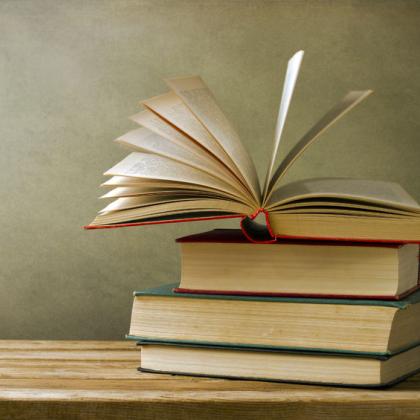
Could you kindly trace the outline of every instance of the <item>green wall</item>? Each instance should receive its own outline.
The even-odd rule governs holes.
[[[91,220],[102,204],[97,199],[103,172],[127,154],[111,141],[135,126],[126,118],[138,111],[138,100],[165,92],[164,77],[198,73],[206,80],[252,154],[262,176],[269,157],[277,108],[287,59],[299,48],[307,51],[286,128],[283,154],[330,105],[351,89],[373,88],[376,93],[321,138],[288,175],[288,180],[311,176],[348,176],[399,181],[416,199],[420,200],[419,156],[420,148],[420,1],[177,1],[130,1],[0,0],[0,219],[0,338],[122,338],[128,327],[133,290],[178,280],[179,257],[174,238],[214,227],[236,226],[230,222],[186,224],[104,231],[82,231],[81,226]]]

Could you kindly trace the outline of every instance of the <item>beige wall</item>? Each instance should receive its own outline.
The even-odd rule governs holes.
[[[137,111],[139,100],[165,91],[163,77],[197,73],[203,76],[230,117],[255,160],[262,175],[269,156],[275,115],[287,58],[299,48],[307,51],[285,133],[283,154],[319,115],[350,89],[373,88],[377,93],[333,128],[300,160],[287,179],[311,176],[349,176],[394,180],[401,183],[414,197],[420,200],[419,156],[420,148],[420,1],[412,1],[178,1],[127,1],[4,0],[0,1],[0,217],[0,338],[122,338],[127,331],[133,290],[178,280],[179,260],[174,238],[208,228],[235,225],[227,223],[199,223],[91,232],[84,232],[80,226],[90,221],[101,205],[96,198],[100,193],[101,173],[126,154],[111,140],[134,126],[126,118]]]

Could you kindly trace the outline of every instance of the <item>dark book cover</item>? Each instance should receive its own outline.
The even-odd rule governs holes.
[[[286,380],[260,377],[256,378],[252,377],[216,375],[198,374],[193,374],[186,372],[178,372],[143,368],[140,366],[137,370],[151,373],[172,374],[186,376],[209,377],[228,379],[261,381],[295,383],[300,384],[333,386],[346,387],[369,388],[386,388],[395,385],[420,372],[420,368],[396,378],[386,383],[362,384],[310,381]],[[235,346],[218,346],[206,344],[194,344],[176,343],[168,341],[150,340],[143,339],[137,341],[138,346],[158,345],[199,348],[229,349],[243,351],[249,351],[287,353],[311,355],[319,355],[320,352],[277,349],[263,349],[247,348]],[[326,351],[322,354],[337,357],[352,357],[376,359],[384,362],[399,353],[391,355],[359,354],[340,354],[336,352]],[[418,346],[414,346],[409,349],[417,347]]]
[[[403,310],[412,305],[420,302],[420,290],[399,301],[364,299],[357,300],[347,299],[308,298],[302,297],[279,297],[217,295],[193,294],[182,293],[182,294],[174,293],[174,284],[170,284],[142,291],[134,292],[134,296],[140,297],[145,296],[158,296],[166,298],[216,299],[221,300],[257,301],[266,302],[285,302],[313,304],[357,305],[368,306],[379,306],[395,308]],[[246,344],[241,344],[225,342],[221,343],[216,343],[201,341],[197,341],[193,339],[185,340],[174,340],[164,340],[165,343],[174,345],[215,346],[221,346],[225,348],[264,350],[270,351],[305,352],[317,353],[338,354],[384,359],[415,347],[420,343],[413,343],[408,346],[392,352],[388,351],[384,352],[349,351],[345,350],[333,349],[308,348],[262,345],[254,346]],[[132,340],[145,342],[151,340],[147,337],[127,335],[126,338]]]
[[[222,291],[215,289],[194,289],[177,287],[173,290],[177,293],[188,294],[203,294],[214,295],[218,294],[225,295],[256,296],[282,296],[316,298],[325,298],[329,299],[333,298],[356,299],[395,300],[400,300],[409,295],[420,288],[420,270],[419,273],[419,284],[412,288],[398,295],[375,295],[339,294],[295,293],[279,293],[261,292],[234,290]],[[250,243],[248,239],[240,229],[215,229],[214,230],[178,238],[175,242],[182,243],[206,243],[245,244]],[[272,246],[278,246],[280,253],[282,245],[299,245],[316,246],[320,245],[327,246],[353,246],[368,247],[399,248],[405,244],[394,242],[369,242],[321,240],[309,239],[284,239],[284,240],[269,243]]]

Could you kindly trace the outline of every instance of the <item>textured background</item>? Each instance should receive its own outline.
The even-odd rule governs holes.
[[[288,176],[287,180],[311,176],[346,176],[393,180],[401,183],[416,199],[420,200],[419,154],[420,150],[420,1],[391,1],[155,1],[0,0],[0,291],[0,338],[122,338],[127,331],[133,290],[177,280],[180,260],[174,238],[216,226],[213,222],[87,232],[80,227],[91,220],[103,203],[97,202],[103,172],[127,154],[111,141],[135,126],[126,118],[138,111],[138,100],[165,92],[163,77],[198,73],[206,80],[254,158],[261,176],[268,161],[284,70],[288,59],[298,48],[307,51],[286,128],[281,153],[285,152],[328,107],[350,89],[373,88],[377,93],[341,121],[305,154]],[[233,222],[217,222],[217,226],[233,226]]]

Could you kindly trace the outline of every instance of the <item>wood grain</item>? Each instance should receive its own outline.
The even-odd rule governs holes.
[[[239,381],[141,373],[136,370],[139,363],[140,353],[134,342],[64,341],[0,341],[0,419],[144,419],[194,419],[199,416],[200,420],[213,419],[352,419],[393,418],[420,419],[420,374],[392,388],[385,390],[366,390],[247,381]]]

